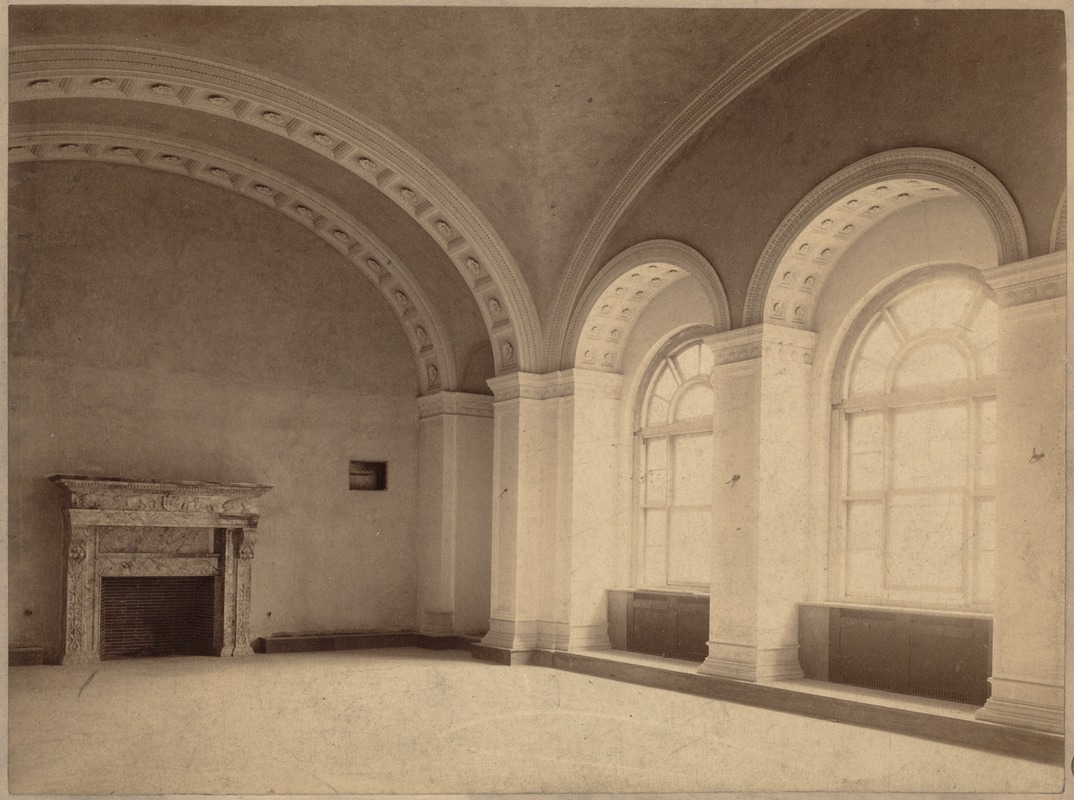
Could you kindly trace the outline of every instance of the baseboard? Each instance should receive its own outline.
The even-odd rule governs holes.
[[[20,666],[39,665],[43,664],[43,648],[39,647],[25,646],[10,646],[8,654],[8,660],[9,666]]]
[[[254,652],[260,654],[272,654],[405,647],[415,647],[437,650],[456,649],[468,652],[474,645],[473,638],[458,636],[431,636],[414,632],[391,632],[387,633],[345,633],[272,636],[258,638],[254,643]]]

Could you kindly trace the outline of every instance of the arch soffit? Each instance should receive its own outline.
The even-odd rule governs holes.
[[[743,323],[744,327],[764,322],[793,327],[811,328],[814,310],[825,281],[845,249],[884,216],[899,207],[914,204],[935,196],[963,196],[976,203],[993,232],[999,265],[1026,260],[1028,253],[1026,234],[1019,210],[1005,188],[993,175],[972,160],[948,151],[929,148],[902,148],[867,157],[830,177],[799,202],[775,231],[758,260],[747,293]]]
[[[537,312],[519,269],[489,222],[459,188],[400,139],[315,96],[283,82],[219,62],[170,51],[102,45],[52,44],[11,47],[9,101],[44,99],[85,98],[151,102],[222,116],[284,137],[340,165],[380,190],[421,224],[454,263],[476,299],[492,343],[497,374],[519,370],[539,372],[543,361],[543,341]]]
[[[680,149],[717,114],[771,71],[819,39],[865,12],[861,10],[814,10],[803,11],[780,29],[754,47],[687,103],[646,146],[638,157],[619,178],[590,221],[567,267],[566,274],[550,319],[548,362],[553,365],[570,347],[572,312],[577,306],[601,249],[619,221],[647,184]]]
[[[664,290],[686,276],[695,278],[709,300],[717,333],[730,328],[730,312],[726,294],[715,270],[699,252],[684,244],[671,240],[652,240],[628,248],[610,261],[595,277],[583,294],[571,318],[564,349],[557,357],[563,370],[574,366],[609,372],[620,372],[624,348],[635,322],[650,302]]]
[[[419,374],[419,384],[423,394],[456,389],[458,378],[454,354],[449,346],[445,327],[410,270],[376,236],[338,206],[296,180],[232,153],[176,139],[118,129],[88,129],[60,127],[39,130],[16,126],[9,131],[9,163],[44,161],[93,161],[139,167],[191,178],[241,195],[270,208],[324,240],[348,260],[367,278],[386,300],[406,334]]]

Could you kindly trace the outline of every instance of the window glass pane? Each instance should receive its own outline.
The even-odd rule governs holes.
[[[893,415],[893,451],[891,461],[891,487],[898,488],[939,486],[964,486],[967,480],[968,410],[966,405],[932,405],[896,410]]]
[[[670,404],[667,400],[662,399],[654,395],[650,397],[648,414],[646,420],[646,424],[650,426],[664,424],[668,423],[668,415]]]
[[[648,509],[644,511],[642,561],[639,579],[644,585],[653,586],[663,586],[666,582],[667,511],[660,509]]]
[[[847,503],[846,538],[846,546],[848,550],[872,550],[879,554],[882,550],[883,536],[883,507],[881,502],[858,501]]]
[[[996,441],[996,400],[993,398],[989,398],[978,401],[978,416],[979,424],[978,435],[979,441],[991,443]]]
[[[653,394],[661,398],[670,402],[679,384],[672,372],[669,368],[665,367],[661,372],[654,384]]]
[[[964,536],[963,517],[963,495],[959,493],[905,495],[894,497],[888,511],[888,522],[886,560],[886,583],[889,588],[944,591],[959,590],[962,586],[962,563]]]
[[[995,540],[994,499],[980,499],[977,506],[976,555],[975,593],[974,598],[977,603],[992,604],[994,595],[994,554]]]
[[[677,506],[684,505],[701,505],[712,506],[712,480],[713,462],[711,433],[676,436],[673,442],[673,504]]]
[[[713,394],[710,385],[706,382],[696,382],[686,387],[677,402],[675,414],[675,421],[688,419],[703,418],[711,418],[713,413]]]
[[[866,358],[880,365],[887,365],[900,348],[900,341],[886,320],[881,317],[866,334],[859,352],[859,357]]]
[[[933,384],[941,384],[970,377],[968,365],[964,356],[953,344],[940,341],[932,341],[913,349],[899,365],[894,384],[896,389]]]
[[[887,367],[865,358],[859,358],[855,363],[852,369],[848,392],[850,396],[867,393],[884,391],[887,372]]]
[[[663,505],[666,501],[667,467],[667,440],[663,438],[650,439],[645,442],[645,478],[643,484],[643,491],[642,502],[647,505]]]
[[[699,366],[699,345],[695,344],[688,347],[675,356],[675,360],[680,372],[684,379],[688,379],[698,374]]]
[[[847,474],[849,491],[871,491],[883,489],[883,423],[884,417],[883,412],[870,412],[850,415],[848,419],[848,465]]]
[[[899,320],[910,338],[930,330],[941,330],[946,333],[950,333],[953,325],[962,325],[968,307],[974,300],[979,290],[976,285],[960,281],[954,284],[932,283],[925,285],[897,300],[888,307]]]
[[[881,554],[879,550],[856,550],[847,552],[846,565],[846,595],[852,597],[883,597],[882,561]]]
[[[862,412],[848,415],[849,443],[849,449],[850,453],[874,452],[881,451],[883,447],[883,428],[884,416],[883,412]]]
[[[976,546],[978,550],[995,550],[995,501],[991,498],[982,498],[977,500],[977,515]]]
[[[711,514],[708,510],[674,509],[670,511],[668,543],[668,584],[708,584],[710,579],[708,567],[711,544]]]

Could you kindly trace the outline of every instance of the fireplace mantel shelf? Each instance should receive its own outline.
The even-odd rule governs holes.
[[[113,576],[213,576],[216,582],[213,651],[222,656],[250,655],[249,622],[252,565],[259,513],[256,501],[273,487],[268,485],[198,481],[166,481],[74,475],[53,475],[48,479],[63,492],[62,508],[65,526],[65,631],[62,664],[99,661],[101,638],[101,580]]]

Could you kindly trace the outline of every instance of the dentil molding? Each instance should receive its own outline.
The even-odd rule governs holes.
[[[703,127],[719,112],[775,68],[811,44],[864,12],[860,10],[809,10],[803,12],[753,48],[687,103],[646,146],[640,155],[620,177],[591,220],[567,267],[565,278],[551,317],[548,362],[565,364],[560,357],[567,349],[566,344],[571,332],[568,328],[597,256],[618,222],[651,178]]]
[[[432,304],[427,300],[414,275],[387,246],[343,209],[293,178],[268,169],[263,165],[218,148],[121,129],[57,127],[40,130],[17,126],[9,130],[9,164],[36,161],[94,161],[129,165],[185,176],[243,195],[284,215],[293,222],[319,236],[352,263],[380,292],[398,319],[411,346],[423,393],[455,388],[458,379],[454,353],[448,343],[447,332]]]
[[[377,188],[420,223],[457,267],[476,299],[491,339],[497,374],[520,369],[539,370],[543,357],[543,343],[539,319],[521,272],[489,222],[459,188],[400,139],[315,96],[285,82],[219,62],[175,52],[107,45],[44,44],[11,47],[9,77],[9,101],[79,98],[149,102],[217,115],[279,135],[333,161]],[[429,370],[428,381],[436,380],[439,370]]]

